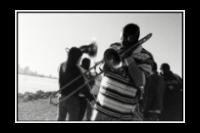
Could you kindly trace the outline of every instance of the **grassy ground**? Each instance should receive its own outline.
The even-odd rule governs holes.
[[[38,91],[35,93],[30,93],[18,94],[18,120],[21,121],[38,121],[36,120],[43,121],[53,121],[57,120],[57,106],[55,106],[51,104],[49,104],[49,99],[46,97],[48,97],[53,93],[49,92],[46,92]],[[97,84],[92,91],[92,93],[97,94],[100,82],[100,78],[98,78]],[[84,117],[83,120],[86,120],[86,117]]]
[[[57,106],[50,105],[49,103],[49,99],[39,99],[37,100],[36,100],[25,102],[19,100],[18,105],[18,118],[19,122],[21,120],[37,120],[35,121],[40,120],[45,121],[45,120],[49,121],[47,120],[56,120],[57,116]]]
[[[26,102],[25,102],[21,99],[19,99],[18,102],[18,121],[57,121],[57,114],[58,106],[57,106],[50,104],[49,103],[49,99],[41,99],[33,100]],[[83,120],[84,121],[86,121],[86,115],[85,113]],[[66,122],[67,120],[69,118],[66,118]]]

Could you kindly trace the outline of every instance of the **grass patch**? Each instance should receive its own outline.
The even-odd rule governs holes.
[[[35,121],[39,120],[43,121],[48,120],[56,120],[57,114],[57,107],[55,106],[50,105],[49,103],[49,99],[37,99],[39,100],[25,101],[27,102],[19,101],[18,104],[18,118],[19,122],[21,120],[34,120],[32,121],[37,120]]]

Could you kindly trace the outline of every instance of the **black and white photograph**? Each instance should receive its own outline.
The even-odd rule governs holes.
[[[15,10],[15,123],[185,123],[185,10]]]

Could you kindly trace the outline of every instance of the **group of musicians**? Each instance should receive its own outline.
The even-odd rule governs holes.
[[[139,26],[133,23],[130,23],[125,26],[122,31],[121,42],[111,44],[109,49],[104,52],[104,59],[102,71],[103,71],[101,82],[96,95],[91,94],[92,87],[95,86],[95,80],[90,80],[95,76],[89,71],[90,65],[90,61],[88,58],[84,58],[80,64],[80,60],[83,54],[87,53],[91,56],[96,55],[96,47],[91,46],[73,47],[69,49],[68,56],[65,62],[60,65],[59,74],[59,85],[62,89],[60,99],[62,99],[68,96],[67,100],[60,100],[58,110],[58,120],[62,121],[66,120],[73,121],[89,120],[94,121],[131,121],[140,120],[138,121],[147,120],[153,121],[160,120],[182,120],[181,106],[173,112],[169,112],[164,111],[173,104],[173,100],[177,101],[177,97],[170,101],[170,94],[167,90],[171,87],[170,91],[176,92],[176,94],[182,94],[182,79],[171,72],[168,64],[161,65],[162,75],[157,73],[157,65],[151,53],[139,45],[133,49],[132,48],[138,43],[140,35],[140,30]],[[69,94],[81,86],[83,87],[69,97]],[[165,97],[169,98],[167,99],[172,103],[165,104]],[[64,86],[76,78],[76,80],[66,87]],[[169,96],[165,96],[165,91],[169,93]],[[118,55],[123,52],[122,56]],[[176,106],[173,108],[177,108],[177,104]],[[170,111],[173,111],[171,107]]]

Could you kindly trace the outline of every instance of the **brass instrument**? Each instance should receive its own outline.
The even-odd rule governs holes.
[[[152,37],[152,33],[150,33],[141,39],[135,44],[127,49],[121,49],[117,50],[112,48],[108,48],[104,53],[104,58],[100,61],[97,63],[87,71],[83,73],[84,74],[78,76],[74,79],[65,85],[53,94],[50,97],[50,104],[52,104],[57,105],[58,103],[53,102],[52,99],[54,97],[59,93],[65,88],[67,87],[83,76],[84,76],[90,71],[93,69],[94,69],[99,65],[103,63],[108,64],[112,60],[114,65],[116,65],[121,61],[124,56],[125,55],[131,51],[133,51],[141,45]],[[92,44],[82,46],[79,48],[83,51],[82,52],[89,54],[91,56],[95,56],[97,52],[97,47],[95,43],[90,43]],[[86,85],[91,81],[89,80],[87,82],[76,89],[68,95],[58,101],[61,102],[62,102],[66,100],[83,88]],[[99,73],[91,79],[92,80],[94,80],[97,76],[101,75],[104,71],[102,71]]]
[[[82,52],[87,54],[92,57],[96,56],[98,47],[97,46],[95,42],[93,42],[88,45],[84,45],[80,47],[80,48]]]
[[[127,54],[133,51],[138,48],[138,47],[149,39],[151,38],[152,34],[151,32],[150,34],[149,34],[143,38],[138,41],[137,43],[132,46],[128,47],[130,48],[123,49],[123,46],[121,49],[111,48],[107,49],[104,53],[104,58],[105,64],[106,64],[112,67],[119,64],[126,55]]]

